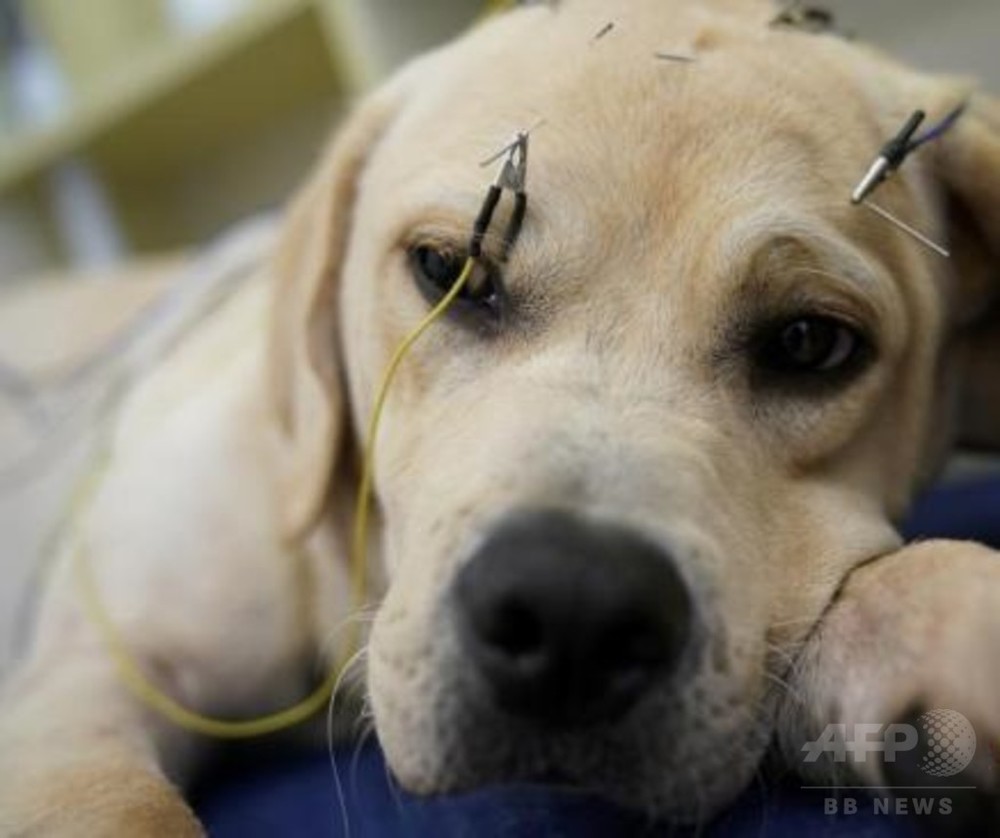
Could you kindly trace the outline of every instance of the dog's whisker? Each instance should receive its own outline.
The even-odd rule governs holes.
[[[753,772],[752,782],[758,787],[760,796],[761,820],[760,830],[758,831],[759,838],[763,838],[767,833],[768,822],[767,803],[768,791],[763,772],[762,765],[758,764],[757,768]]]
[[[333,746],[333,725],[334,697],[331,695],[327,716],[327,727],[328,755],[333,777],[335,792],[341,818],[341,825],[345,838],[350,838],[351,834],[349,813],[340,777]]]
[[[795,665],[802,650],[801,644],[796,644],[790,647],[786,647],[780,646],[771,642],[765,642],[765,650],[768,656],[775,659],[785,667],[786,671],[791,670]]]
[[[339,637],[344,630],[357,624],[363,625],[367,625],[373,622],[377,614],[378,605],[367,605],[353,610],[345,617],[333,626],[327,633],[323,641],[323,646],[326,647],[339,638]]]
[[[346,691],[350,688],[364,687],[364,677],[367,664],[369,650],[366,646],[357,650],[345,664],[341,673],[334,691],[341,690]]]
[[[366,726],[374,724],[374,712],[367,695],[363,695],[361,705],[355,717],[352,734],[355,736],[362,734]]]
[[[325,667],[330,660],[336,660],[344,651],[342,646],[344,634],[349,629],[354,629],[356,633],[346,644],[350,647],[358,644],[361,648],[365,648],[365,629],[370,626],[376,616],[377,606],[367,606],[353,611],[325,634],[317,645],[316,657],[318,666]]]
[[[387,787],[393,800],[394,805],[398,814],[405,818],[405,811],[401,794],[401,790],[398,783],[393,775],[387,760],[383,762],[383,772]]]
[[[367,727],[371,722],[370,718],[366,718],[359,712],[356,717],[353,724],[351,734],[352,738],[356,739],[363,736]]]
[[[365,724],[357,741],[351,758],[349,772],[350,783],[353,794],[356,800],[360,797],[357,776],[360,758],[363,750],[367,742],[372,739],[375,731],[374,723],[370,721]]]
[[[766,649],[768,654],[781,660],[784,665],[781,673],[772,672],[769,668],[765,667],[764,674],[766,678],[776,685],[781,687],[785,695],[790,697],[801,705],[805,706],[805,700],[795,683],[799,680],[797,676],[801,673],[803,647],[799,647],[792,649],[781,648],[771,643],[766,643]]]
[[[340,689],[354,666],[361,660],[367,651],[367,647],[361,647],[347,661],[341,670],[332,690],[327,709],[326,726],[327,749],[334,782],[336,796],[340,809],[343,834],[348,838],[351,834],[349,812],[343,786],[340,777],[334,746],[334,728],[335,708]]]
[[[769,629],[772,630],[783,628],[804,626],[808,627],[816,623],[817,617],[814,613],[798,617],[792,617],[785,620],[777,621],[768,624]],[[837,278],[834,274],[817,269],[805,268],[801,272],[809,274],[824,276],[833,279]]]
[[[765,671],[764,678],[777,688],[781,696],[782,703],[789,700],[802,707],[807,706],[806,700],[800,690],[785,679],[773,673]]]

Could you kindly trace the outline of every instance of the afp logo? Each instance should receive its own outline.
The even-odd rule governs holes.
[[[974,758],[977,743],[975,730],[967,718],[955,710],[937,709],[926,712],[916,720],[916,724],[832,724],[827,726],[819,737],[803,746],[805,763],[815,763],[824,755],[836,762],[862,764],[873,754],[882,754],[885,762],[894,763],[898,754],[911,752],[919,748],[918,765],[929,777],[940,778],[954,777],[966,769]]]
[[[932,777],[941,778],[953,777],[963,772],[973,760],[977,747],[976,733],[967,718],[954,710],[932,710],[922,715],[918,721],[925,731],[926,751],[922,756],[919,764],[922,770]]]

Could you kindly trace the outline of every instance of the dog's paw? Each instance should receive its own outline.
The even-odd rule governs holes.
[[[35,775],[30,773],[0,778],[0,834],[6,838],[111,838],[203,838],[205,833],[190,809],[169,783],[153,773],[96,761],[92,764],[69,766]]]
[[[916,544],[861,568],[852,575],[803,651],[791,682],[782,730],[786,755],[805,775],[835,783],[869,785],[874,796],[891,799],[891,810],[905,815],[929,835],[980,835],[1000,832],[1000,554],[971,543],[937,542]]]

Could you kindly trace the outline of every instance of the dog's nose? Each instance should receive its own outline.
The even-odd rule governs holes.
[[[569,726],[611,722],[625,712],[656,681],[670,674],[677,666],[692,636],[692,603],[689,591],[669,555],[631,530],[583,520],[567,512],[549,511],[518,515],[506,522],[490,536],[457,576],[455,594],[459,630],[464,650],[487,682],[498,705],[524,719]]]

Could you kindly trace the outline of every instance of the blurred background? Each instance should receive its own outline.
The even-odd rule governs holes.
[[[470,24],[483,0],[0,0],[0,281],[56,267],[102,268],[135,254],[159,253],[204,240],[243,216],[279,203],[302,177],[346,101],[378,80],[402,60]]]
[[[241,217],[281,203],[300,179],[346,103],[409,56],[461,30],[475,18],[484,0],[0,0],[0,283],[68,267],[92,272],[140,254],[163,254],[208,239]],[[886,46],[928,68],[978,75],[1000,90],[1000,3],[995,0],[830,0],[844,28]]]

